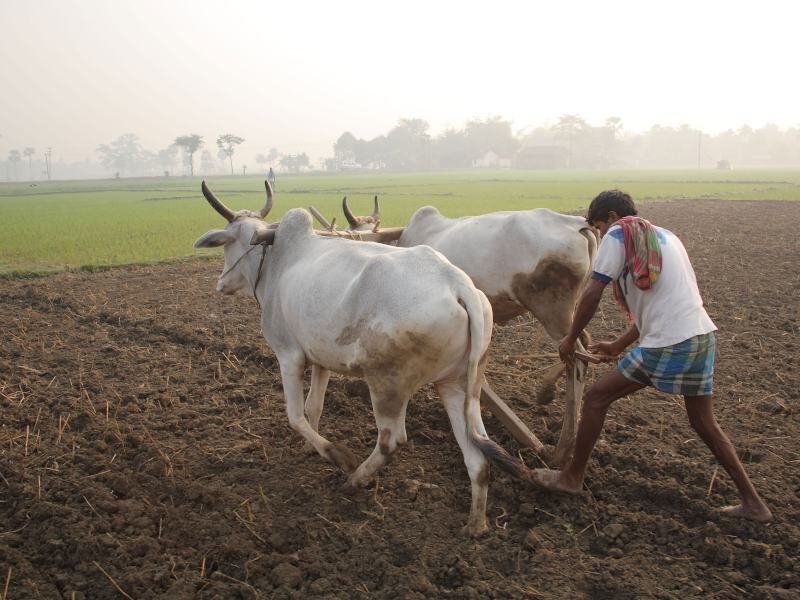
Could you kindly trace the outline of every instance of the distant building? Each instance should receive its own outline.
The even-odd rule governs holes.
[[[354,152],[350,150],[337,151],[334,158],[335,161],[333,170],[341,171],[346,170],[357,170],[362,168],[362,165],[356,161]]]
[[[518,151],[514,161],[514,167],[524,169],[556,169],[567,168],[569,165],[569,152],[565,147],[557,145],[531,145],[522,148]]]
[[[496,153],[492,151],[489,151],[481,158],[474,160],[472,166],[476,168],[496,168],[507,169],[512,167],[512,160],[507,158],[502,158]]]

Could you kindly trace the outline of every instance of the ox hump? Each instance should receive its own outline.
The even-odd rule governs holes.
[[[282,237],[293,237],[299,235],[311,235],[313,231],[313,222],[310,213],[304,209],[300,208],[296,208],[288,211],[282,218],[278,227],[278,234]]]
[[[420,208],[411,216],[411,221],[428,219],[437,216],[441,216],[440,212],[436,207],[428,205]]]

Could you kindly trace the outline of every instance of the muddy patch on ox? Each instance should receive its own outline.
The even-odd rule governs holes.
[[[800,203],[692,201],[642,204],[642,215],[676,232],[688,248],[707,307],[719,330],[715,411],[776,518],[768,526],[721,519],[713,509],[736,499],[735,489],[687,424],[683,408],[671,397],[646,391],[614,404],[588,471],[589,492],[577,498],[551,496],[526,487],[493,468],[488,510],[490,532],[476,544],[460,532],[470,505],[470,483],[446,414],[429,386],[417,391],[407,411],[408,444],[362,493],[343,493],[341,472],[317,456],[309,456],[287,422],[277,366],[258,329],[252,298],[222,296],[213,291],[220,264],[214,261],[60,275],[36,280],[0,282],[0,415],[0,586],[13,598],[120,598],[117,586],[133,598],[455,597],[520,598],[657,597],[783,598],[797,596],[800,547],[800,490],[797,406],[800,384],[797,311],[798,271],[786,267],[787,248],[795,248]],[[517,402],[536,388],[547,361],[521,356],[556,350],[548,335],[527,316],[496,329],[488,369],[494,388],[544,442],[553,443],[559,433],[560,403],[541,408]],[[357,380],[334,375],[327,394],[321,430],[366,457],[378,437],[368,398],[346,393]],[[602,341],[626,326],[623,314],[607,297],[591,333]],[[483,415],[491,437],[508,449],[518,448],[487,412]],[[530,451],[521,451],[528,464],[540,466]]]

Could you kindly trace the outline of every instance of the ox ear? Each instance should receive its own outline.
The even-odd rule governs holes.
[[[222,246],[235,239],[235,236],[230,232],[226,230],[215,230],[217,229],[209,231],[199,238],[194,244],[194,248],[208,248]]]

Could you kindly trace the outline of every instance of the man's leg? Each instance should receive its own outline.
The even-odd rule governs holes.
[[[576,494],[581,491],[586,465],[602,429],[608,408],[613,401],[636,391],[646,386],[627,379],[615,369],[595,382],[587,391],[584,397],[582,411],[577,433],[573,457],[563,470],[536,469],[533,473],[534,482],[548,489]]]
[[[722,513],[731,516],[748,518],[760,521],[769,521],[772,517],[771,513],[755,489],[737,455],[735,448],[717,422],[713,412],[713,396],[708,394],[703,396],[684,396],[685,405],[690,424],[709,448],[717,460],[733,480],[740,494],[742,503],[736,506],[731,506],[721,509]]]

